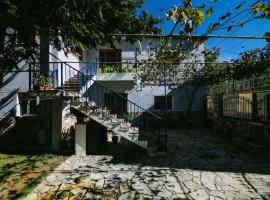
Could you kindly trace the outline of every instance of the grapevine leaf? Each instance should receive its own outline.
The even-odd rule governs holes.
[[[234,8],[237,10],[240,10],[242,7],[246,2],[244,0],[241,4]]]
[[[213,7],[210,7],[206,12],[207,16],[211,16],[213,12]]]
[[[229,32],[231,31],[233,27],[231,26],[230,25],[227,29],[228,33]]]

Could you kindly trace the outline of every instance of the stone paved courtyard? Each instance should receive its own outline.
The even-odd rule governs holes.
[[[164,157],[148,157],[136,148],[125,145],[118,145],[116,149],[110,149],[110,154],[106,155],[91,155],[84,157],[71,156],[38,186],[26,199],[119,199],[123,200],[130,199],[213,199],[270,199],[270,161],[269,154],[257,154],[245,153],[241,151],[227,141],[202,130],[174,130],[169,132],[168,145],[169,143],[168,155]]]

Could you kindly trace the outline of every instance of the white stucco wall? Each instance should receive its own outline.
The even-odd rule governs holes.
[[[100,75],[99,73],[96,80],[101,81],[134,81],[135,74],[131,73],[101,73]]]
[[[101,83],[107,87],[118,93],[128,93],[128,100],[132,102],[146,110],[155,111],[154,106],[154,96],[164,96],[165,94],[164,86],[160,85],[150,86],[146,86],[142,88],[135,86],[132,81],[102,81]],[[186,85],[176,87],[172,87],[166,86],[167,94],[168,95],[172,96],[173,106],[172,111],[184,112],[188,110],[188,106],[187,95],[191,94],[193,90],[192,86]],[[104,100],[104,93],[107,92],[104,88],[95,83],[91,87],[88,91],[88,95],[91,101],[95,101],[100,107],[102,103],[101,101]],[[202,100],[205,95],[204,87],[200,86],[196,91],[194,96],[194,100],[192,106],[191,111],[196,112],[201,111],[202,105]],[[129,104],[127,107],[129,112],[133,112],[134,106]],[[188,94],[185,92],[188,91]]]
[[[16,108],[17,102],[17,92],[25,92],[29,90],[29,73],[27,72],[10,72],[12,73],[8,73],[4,76],[3,83],[0,88],[0,119],[2,118],[10,113],[12,113],[12,115],[19,115],[19,112],[17,112],[18,108]],[[50,52],[60,59],[60,60],[68,62],[79,62],[79,59],[71,53],[66,56],[65,55],[63,51],[59,52],[51,47],[50,48]],[[57,79],[60,80],[60,68],[61,70],[60,64],[55,63],[57,64],[51,64],[50,69],[51,67],[51,71],[55,70],[59,71]],[[24,61],[23,61],[18,64],[18,68],[22,70],[28,70],[29,68],[28,64]],[[49,57],[51,63],[52,62],[59,62],[59,60],[58,60],[52,56]],[[79,70],[79,64],[77,63],[74,64],[70,63],[71,66]],[[65,77],[65,72],[64,74],[64,81],[70,77],[66,76]],[[58,86],[60,86],[60,82],[59,81]],[[68,68],[65,69],[68,70]]]
[[[61,85],[61,63],[59,63],[60,61],[64,62],[68,64],[63,64],[63,82],[67,81],[70,77],[77,73],[76,71],[77,70],[81,70],[80,69],[80,60],[74,54],[70,53],[69,52],[66,56],[63,50],[61,51],[59,51],[55,50],[51,45],[50,47],[50,52],[55,56],[50,55],[49,58],[50,62],[56,62],[54,63],[50,63],[50,70],[53,74],[54,77],[58,77],[56,78],[54,78],[54,82],[58,82],[56,84],[59,88]],[[72,66],[75,70],[71,69],[68,65]]]
[[[120,42],[115,43],[116,50],[117,49],[121,49],[122,51],[122,61],[126,62],[126,59],[131,59],[135,60],[136,56],[136,52],[137,53],[137,57],[140,61],[148,57],[148,52],[149,48],[153,48],[157,46],[159,44],[160,40],[159,38],[145,38],[140,42],[141,44],[141,48],[142,52],[141,55],[138,55],[138,43],[136,42],[132,44],[132,43],[125,40],[123,40]],[[99,55],[99,49],[113,49],[109,46],[97,46],[97,48],[92,48],[83,54],[83,60],[84,60],[90,65],[96,65],[98,69]],[[184,42],[183,45],[185,45],[190,49],[191,54],[194,54],[193,58],[194,57],[201,62],[204,62],[204,57],[202,53],[201,52],[205,50],[205,46],[206,45],[202,44],[196,49],[194,49],[192,45],[187,45]],[[174,38],[171,43],[172,43],[172,48],[176,46],[176,44],[181,43],[180,39]],[[180,62],[189,62],[193,59],[189,58],[189,60],[184,60]],[[197,66],[200,68],[204,67],[201,65],[202,66]]]
[[[1,85],[0,92],[0,119],[10,114],[15,115],[16,115],[17,111],[16,107],[17,103],[17,93],[20,92],[24,92],[28,91],[29,87],[29,73],[27,72],[12,72],[5,75],[3,80],[3,84]],[[29,65],[24,62],[26,61],[23,61],[18,64],[18,67],[22,70],[27,70]]]
[[[117,49],[121,49],[122,51],[122,55],[121,55],[123,59],[126,58],[133,58],[134,60],[135,56],[136,48],[136,44],[130,44],[132,43],[125,41],[120,42],[122,43],[115,43],[116,50]],[[86,52],[85,52],[83,56],[85,61],[88,63],[92,64],[98,62],[99,54],[99,49],[113,49],[109,46],[97,46],[96,50],[95,48],[92,48],[90,49]]]
[[[117,49],[121,49],[122,51],[122,58],[135,58],[136,49],[138,48],[138,44],[136,42],[132,43],[125,40],[123,40],[120,42],[115,43],[116,50]],[[99,49],[112,49],[112,47],[108,46],[97,46],[97,48],[92,48],[87,51],[83,54],[83,60],[84,60],[88,63],[95,63],[98,61],[99,55]],[[146,38],[141,41],[140,40],[142,52],[143,56],[151,46],[151,48],[152,48],[156,47],[159,43],[160,39],[156,38]],[[204,50],[205,46],[206,45],[202,44],[197,48],[199,49],[193,49],[191,44],[191,46],[188,46],[191,52],[194,53],[198,54],[202,51]],[[178,39],[173,39],[172,42],[172,47],[174,47],[181,41]]]
[[[146,86],[142,88],[138,88],[134,90],[128,95],[128,99],[133,102],[140,106],[146,110],[154,111],[154,96],[164,96],[165,94],[165,90],[164,86]],[[189,92],[188,94],[190,94],[192,90],[193,90],[191,86],[184,86],[176,88],[168,87],[167,85],[166,89],[167,91],[167,95],[168,95],[172,96],[173,106],[173,110],[171,111],[187,111],[188,103],[187,98],[187,94],[185,91],[184,87],[188,87],[187,88]],[[204,88],[202,85],[196,92],[191,110],[192,111],[200,111],[201,109],[201,101],[205,94],[204,92]]]
[[[156,85],[154,86],[147,86],[141,89],[140,88],[136,89],[137,86],[134,84],[133,88],[129,88],[129,92],[128,99],[138,105],[147,110],[153,111],[154,105],[154,96],[164,96],[164,87]],[[173,111],[187,111],[188,104],[187,101],[187,95],[184,88],[182,88],[187,86],[182,86],[178,88],[173,88],[167,87],[167,94],[173,96]],[[126,57],[135,59],[136,51],[138,46],[136,43],[132,44],[126,41],[122,41],[121,43],[115,43],[116,48],[122,50],[122,58],[124,61]],[[154,47],[158,45],[159,41],[159,38],[147,38],[143,40],[142,39],[141,44],[142,54],[137,58],[142,59],[147,58],[147,50]],[[106,47],[98,46],[97,49],[91,49],[83,55],[87,63],[94,63],[98,62],[99,54],[99,49],[106,49],[110,47]],[[204,88],[205,87],[201,86],[196,93],[191,111],[201,111],[201,101],[204,96]],[[99,75],[97,76],[97,80],[101,80],[103,84],[113,87],[112,81],[118,82],[122,80],[121,76],[117,76],[116,73],[111,73],[111,76],[106,75],[101,75],[99,79]],[[198,49],[194,49],[191,45],[187,45],[192,55],[193,53],[195,58],[201,62],[204,62],[204,58],[201,52],[205,50],[205,45],[201,44]],[[126,91],[127,86],[122,85],[126,82],[121,82],[122,88],[121,90],[118,84],[117,91]],[[172,44],[172,48],[180,41],[177,39],[173,39]],[[183,62],[191,62],[193,59],[180,61]],[[195,68],[199,69],[203,67],[203,65],[199,65]],[[188,85],[189,92],[191,89]]]

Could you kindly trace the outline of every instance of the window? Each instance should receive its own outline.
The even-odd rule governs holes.
[[[154,109],[157,110],[165,110],[165,96],[154,96]],[[173,108],[173,103],[172,98],[173,100],[172,96],[167,96],[167,110],[172,110]]]
[[[99,52],[99,59],[100,65],[101,67],[106,65],[107,66],[117,66],[121,65],[121,49],[100,49]]]

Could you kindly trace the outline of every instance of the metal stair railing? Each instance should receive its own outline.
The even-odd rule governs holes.
[[[146,123],[150,121],[149,117],[154,121],[156,120],[160,122],[155,124],[155,127],[158,127],[162,118],[154,113],[143,108],[130,100],[126,97],[116,92],[110,88],[103,84],[98,81],[94,80],[92,75],[86,75],[84,74],[67,63],[63,62],[62,66],[63,65],[68,66],[72,72],[73,76],[77,76],[78,88],[78,92],[84,92],[83,96],[86,102],[90,105],[95,103],[99,107],[104,111],[109,111],[111,115],[116,115],[115,119],[123,119],[123,124],[129,124],[133,127],[138,127],[142,131],[146,129]]]
[[[60,90],[64,93],[68,93],[67,88],[64,87],[69,84],[73,84],[76,89],[75,93],[80,97],[83,98],[84,103],[90,108],[94,105],[99,108],[100,111],[106,116],[116,120],[127,128],[133,128],[135,133],[136,127],[138,130],[139,138],[148,140],[148,133],[154,130],[158,132],[158,139],[161,146],[164,146],[166,152],[167,142],[167,131],[166,126],[163,122],[161,117],[154,113],[150,111],[145,109],[134,102],[128,99],[125,95],[115,91],[100,82],[95,80],[93,74],[85,74],[80,71],[72,66],[67,62],[61,62],[58,58],[59,62],[52,62],[48,65],[55,65],[58,67],[53,67],[54,78],[54,83],[53,88]]]
[[[71,65],[64,63],[76,72],[79,80],[81,80],[83,86],[86,87],[83,91],[84,91],[84,96],[85,100],[90,106],[92,102],[93,103],[102,109],[99,109],[108,116],[106,111],[108,111],[110,117],[114,116],[114,119],[125,125],[127,127],[133,127],[134,129],[138,128],[138,134],[141,139],[148,138],[147,133],[151,127],[158,130],[160,136],[162,122],[162,118],[154,113],[145,109],[133,102],[123,95],[116,92],[110,88],[100,82],[93,79],[93,76],[85,75],[81,72],[75,69]],[[163,141],[158,143],[164,143]],[[87,83],[91,82],[91,84]]]
[[[59,62],[52,62],[48,63],[52,71],[53,77],[53,88],[61,90],[63,94],[69,92],[65,86],[69,85],[69,86],[73,85],[76,93],[79,97],[83,98],[85,103],[90,108],[95,104],[103,114],[116,120],[125,125],[134,129],[138,128],[139,137],[148,137],[147,132],[155,129],[155,130],[159,131],[159,135],[161,135],[161,129],[165,130],[164,129],[161,117],[151,111],[147,110],[128,99],[127,97],[122,94],[120,94],[107,86],[98,81],[94,80],[94,77],[91,72],[89,74],[85,74],[80,71],[72,66],[67,62],[63,62],[56,57]],[[166,135],[167,140],[167,132],[165,129]],[[68,88],[71,90],[73,88]]]

